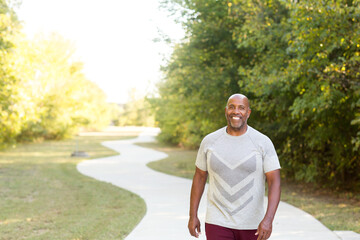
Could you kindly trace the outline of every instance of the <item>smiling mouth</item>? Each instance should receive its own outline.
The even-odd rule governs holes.
[[[235,120],[240,120],[240,117],[236,116],[232,116],[231,118]]]

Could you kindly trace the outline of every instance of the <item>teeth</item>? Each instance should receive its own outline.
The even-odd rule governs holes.
[[[234,119],[239,120],[241,118],[239,117],[231,117]]]

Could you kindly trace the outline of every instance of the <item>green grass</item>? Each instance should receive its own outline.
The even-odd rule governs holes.
[[[76,164],[85,158],[73,158],[69,156],[75,149],[75,139],[63,141],[49,141],[41,143],[21,144],[15,148],[0,151],[0,240],[38,239],[123,239],[132,230],[145,214],[146,208],[144,201],[136,195],[107,183],[104,183],[82,175],[76,169]],[[117,140],[122,137],[88,137],[76,137],[80,151],[86,151],[93,158],[115,155],[117,153],[100,145],[100,141],[111,140]]]
[[[360,233],[360,195],[352,193],[339,193],[333,192],[328,189],[320,189],[308,184],[291,183],[282,179],[282,193],[281,200],[297,207],[311,214],[331,230],[348,230]],[[192,178],[194,173],[195,168],[194,164],[196,157],[197,151],[191,150],[186,150],[176,147],[160,143],[141,143],[140,146],[152,148],[156,150],[165,152],[169,157],[165,159],[149,163],[148,166],[155,170],[169,174],[187,178]]]
[[[348,230],[360,233],[360,194],[334,192],[329,189],[320,189],[319,187],[315,187],[310,184],[304,183],[302,184],[290,182],[285,182],[283,179],[282,196],[282,200],[291,204],[309,213],[316,218],[331,230]]]
[[[192,178],[194,174],[195,167],[194,162],[196,157],[197,151],[193,150],[187,150],[175,147],[161,143],[155,142],[150,143],[138,143],[137,145],[158,150],[164,152],[170,156],[165,159],[148,163],[147,166],[158,171],[169,174],[181,177],[188,178]]]

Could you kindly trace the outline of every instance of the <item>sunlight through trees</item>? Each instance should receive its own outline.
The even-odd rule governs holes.
[[[71,136],[82,127],[97,129],[108,125],[110,121],[110,109],[106,101],[106,96],[100,88],[86,78],[82,72],[82,63],[74,61],[74,56],[75,49],[69,41],[56,34],[48,35],[39,35],[30,40],[21,32],[21,27],[13,10],[9,8],[5,1],[1,0],[0,5],[0,126],[0,145],[11,144],[20,141],[31,141],[35,139],[60,139]]]

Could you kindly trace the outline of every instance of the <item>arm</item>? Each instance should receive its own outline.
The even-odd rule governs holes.
[[[205,186],[208,174],[208,172],[207,171],[203,171],[196,167],[196,170],[194,176],[191,190],[190,203],[190,207],[188,228],[191,235],[195,237],[198,237],[201,232],[200,227],[200,222],[197,215],[199,205]]]
[[[264,218],[259,225],[256,235],[258,235],[258,236],[257,240],[265,240],[269,238],[272,232],[272,224],[280,199],[281,192],[280,185],[280,169],[265,173],[268,184],[268,205],[266,213]]]

